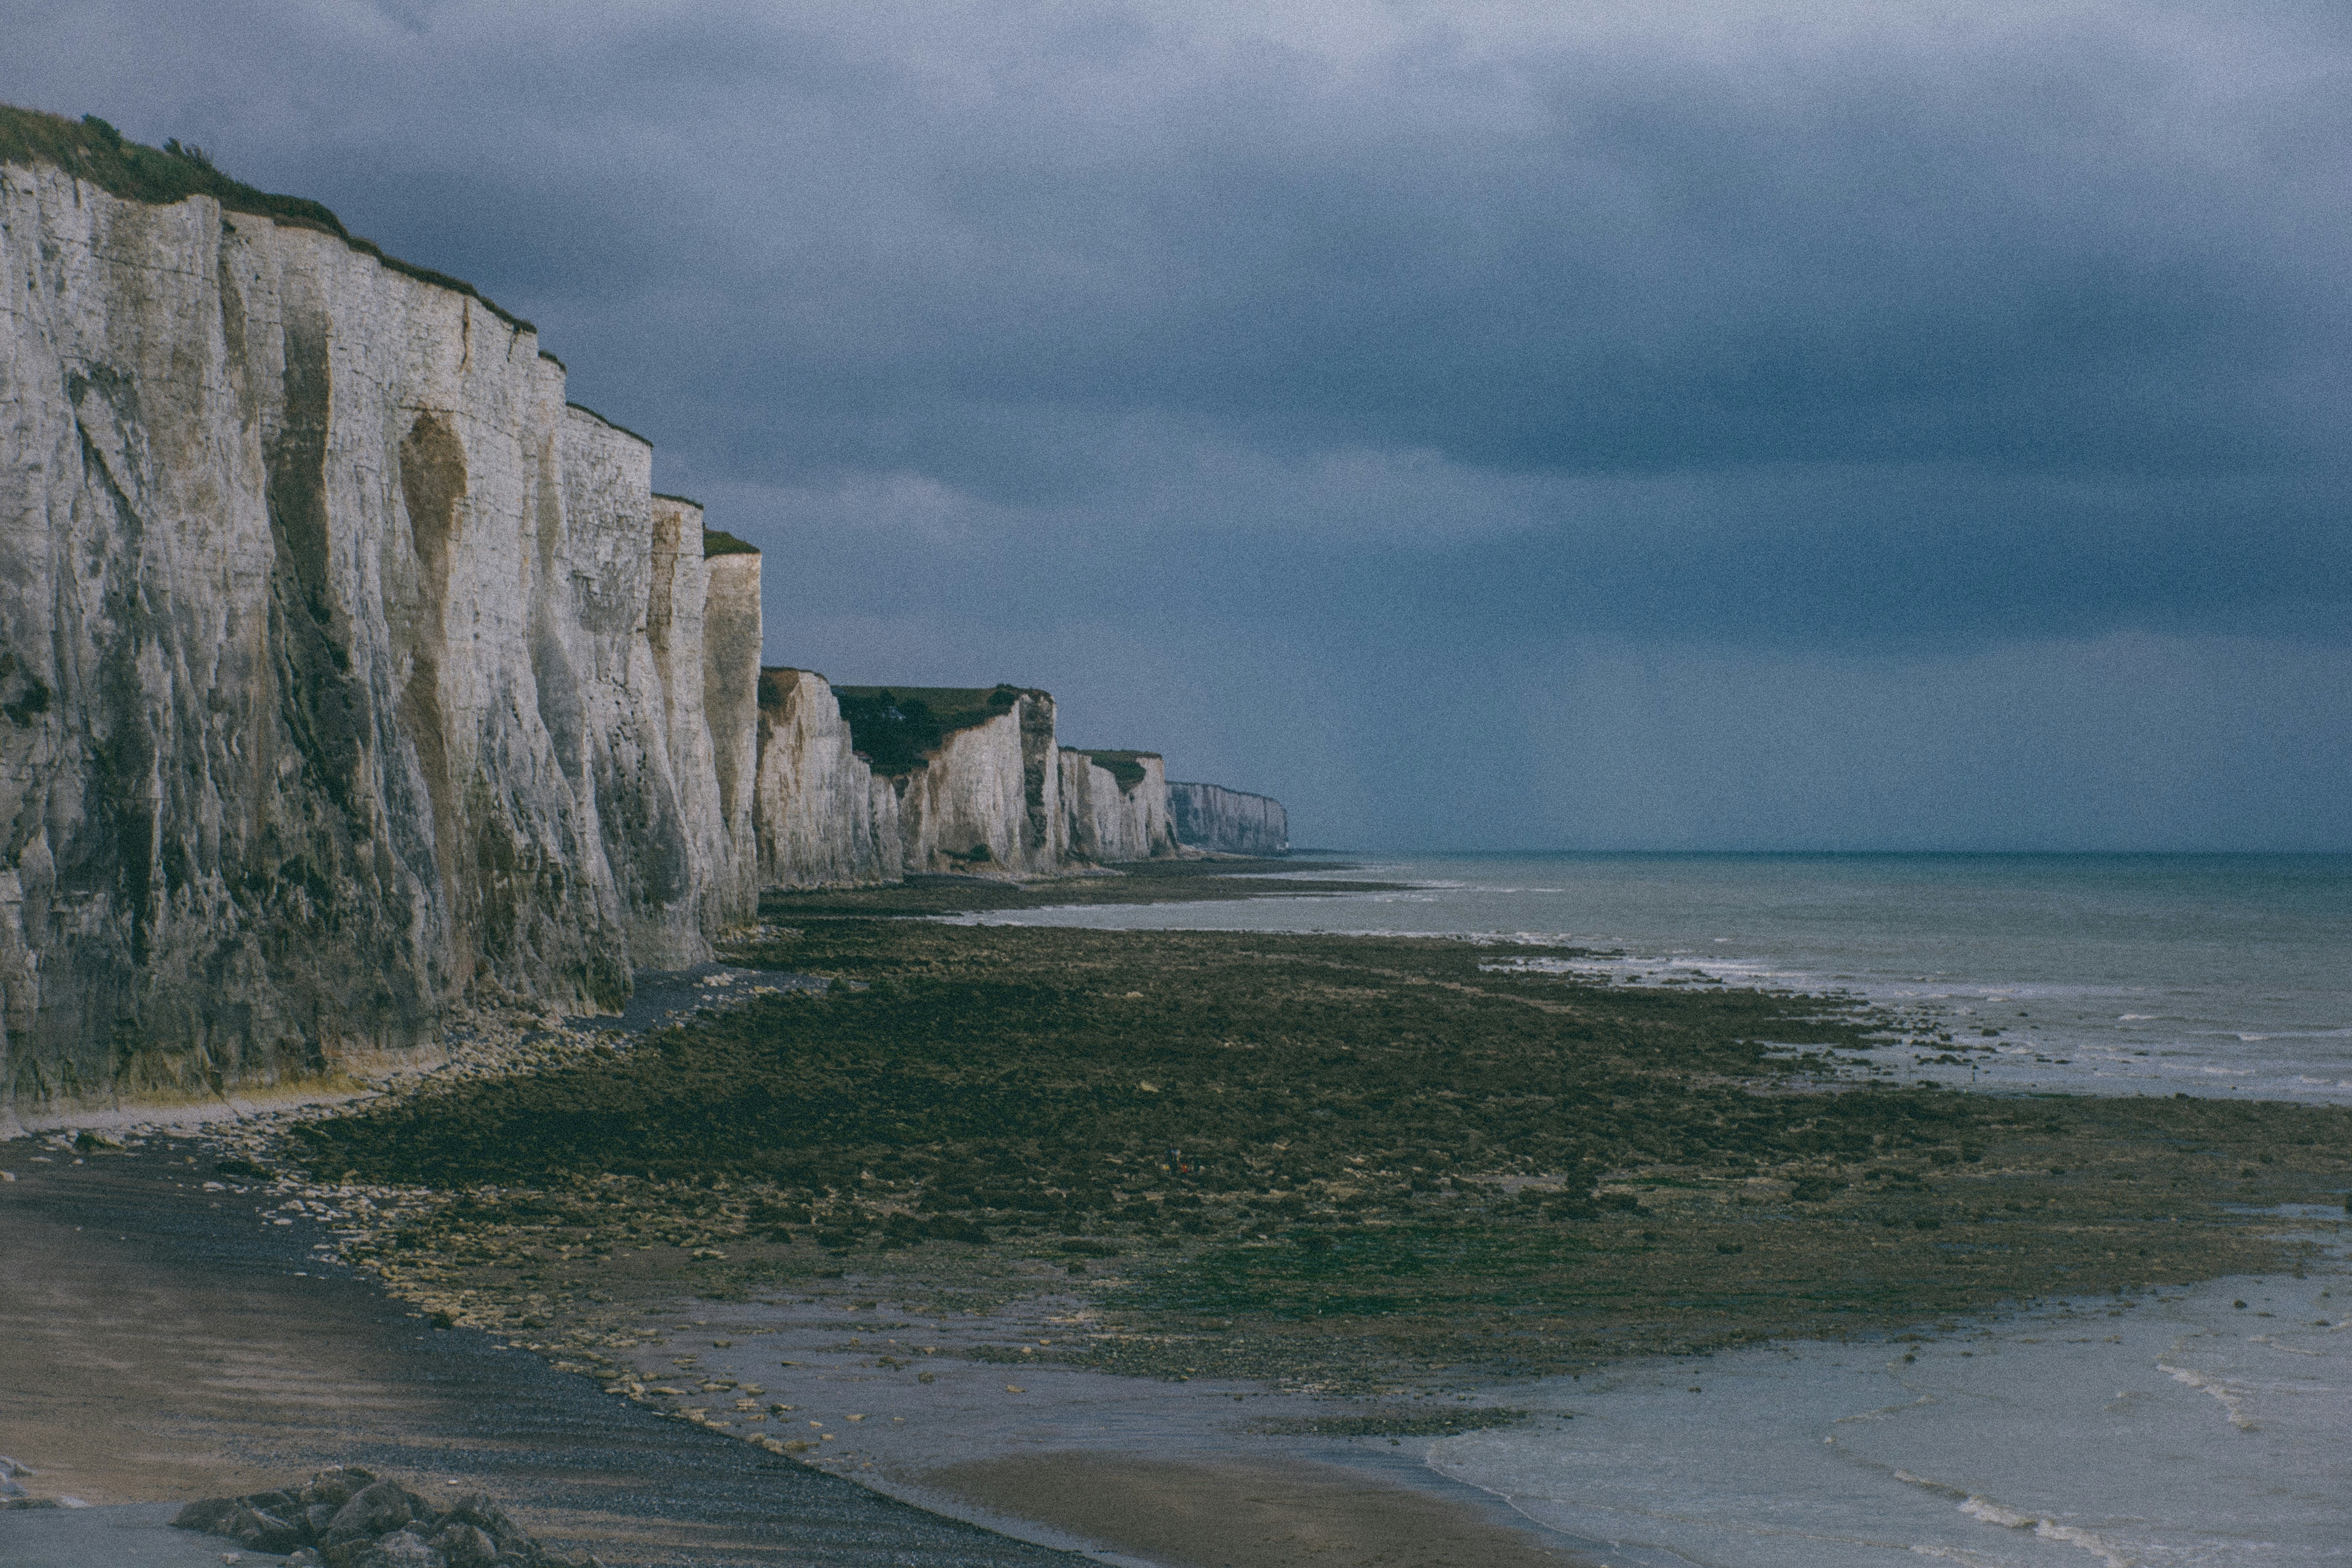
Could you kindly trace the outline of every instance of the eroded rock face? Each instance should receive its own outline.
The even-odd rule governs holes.
[[[711,931],[748,912],[753,880],[747,734],[711,731],[709,694],[741,708],[757,653],[757,554],[735,557],[714,577],[695,545],[700,517],[653,503],[645,442],[563,401],[563,373],[526,330],[462,293],[396,272],[335,237],[193,199],[158,206],[117,198],[49,166],[0,166],[0,1106],[221,1092],[423,1047],[458,1001],[508,997],[576,1010],[616,1005],[635,964],[674,966],[707,956]]]
[[[1276,856],[1288,852],[1286,813],[1280,802],[1268,797],[1201,783],[1171,782],[1167,785],[1171,812],[1177,837],[1187,847],[1223,853]]]
[[[564,397],[564,373],[524,322],[294,216],[225,212],[210,195],[160,205],[120,198],[52,166],[0,165],[0,1117],[63,1106],[246,1092],[429,1048],[453,1007],[478,1001],[585,1012],[619,1004],[635,967],[679,968],[709,956],[713,936],[753,915],[761,888],[877,884],[919,871],[1022,876],[1172,853],[1186,822],[1156,755],[1063,752],[1048,693],[1013,687],[932,692],[955,712],[874,771],[823,677],[761,667],[761,555],[706,528],[698,504],[651,493],[649,444]],[[1185,784],[1201,845],[1279,852],[1282,808],[1264,798]]]
[[[1030,689],[1014,697],[1007,711],[949,734],[923,763],[888,781],[897,795],[905,866],[909,871],[1047,874],[1063,868],[1067,859],[1066,824],[1060,801],[1061,764],[1055,732],[1055,702],[1048,693]]]
[[[738,546],[724,553],[705,555],[702,704],[706,730],[710,739],[719,811],[729,854],[725,867],[714,871],[712,893],[724,924],[752,918],[762,884],[754,824],[758,761],[761,661],[762,646],[761,557],[758,552]]]
[[[870,885],[900,880],[906,868],[897,791],[858,755],[832,688],[822,675],[793,668],[771,668],[759,671],[754,817],[759,876],[763,886],[806,888]]]
[[[1129,752],[1101,752],[1065,750],[1061,753],[1061,800],[1067,826],[1068,853],[1075,858],[1099,862],[1132,861],[1176,855],[1179,845],[1170,811],[1164,760],[1155,753]]]
[[[1064,765],[1054,734],[1055,703],[1045,691],[1004,689],[1000,712],[954,729],[904,771],[883,775],[859,752],[835,692],[824,677],[802,669],[769,668],[761,671],[756,815],[761,875],[768,887],[828,887],[892,882],[910,873],[1051,874],[1067,866],[1070,842],[1060,794]]]

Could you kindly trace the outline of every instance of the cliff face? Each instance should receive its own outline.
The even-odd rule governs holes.
[[[702,696],[706,733],[710,737],[719,809],[730,858],[722,872],[715,872],[719,917],[728,925],[752,917],[762,883],[755,826],[762,628],[761,552],[730,537],[704,530],[701,543],[705,586]]]
[[[1177,837],[1186,846],[1223,853],[1276,856],[1288,852],[1286,812],[1278,800],[1200,783],[1171,782],[1168,785],[1170,807]]]
[[[653,507],[646,443],[563,402],[563,374],[528,330],[464,292],[402,273],[335,236],[191,198],[163,206],[120,199],[49,164],[0,164],[0,1094],[14,1101],[215,1090],[422,1044],[451,1004],[471,994],[572,1008],[617,1003],[634,965],[701,958],[714,927],[747,913],[754,881],[750,743],[739,729],[714,743],[707,715],[749,697],[757,638],[756,554],[713,570],[693,545],[699,517]]]
[[[1055,742],[1054,700],[1035,689],[834,688],[811,672],[771,668],[761,674],[758,815],[761,875],[769,886],[807,887],[892,881],[913,872],[1034,875],[1065,871],[1072,862],[1110,862],[1173,855],[1178,849],[1161,759],[1146,752],[1064,751]]]
[[[764,886],[818,887],[865,885],[899,880],[906,866],[897,793],[888,780],[876,778],[866,762],[855,752],[849,726],[827,681],[811,671],[772,668],[759,672],[755,814],[758,876]]]
[[[696,961],[708,952],[707,938],[753,917],[758,890],[756,846],[752,840],[750,784],[761,630],[759,595],[760,554],[745,546],[718,557],[708,554],[701,507],[682,498],[650,495],[650,583],[642,625],[667,726],[662,743],[642,750],[644,766],[667,767],[671,788],[656,798],[675,800],[686,845],[679,868],[683,887],[666,905],[662,926],[635,934],[632,952],[641,963],[665,963],[656,954],[677,954],[668,968]],[[608,827],[607,852],[617,872],[630,856],[652,846],[623,835],[617,850]]]
[[[198,162],[0,105],[0,1116],[56,1103],[207,1097],[425,1047],[456,1005],[489,1000],[576,1011],[617,1005],[636,966],[676,967],[708,957],[714,934],[753,915],[761,888],[890,882],[916,871],[1024,875],[1174,853],[1185,822],[1156,754],[1060,750],[1052,697],[1030,689],[835,689],[808,671],[761,668],[761,554],[705,523],[697,503],[650,492],[650,445],[564,397],[564,372],[523,324],[457,283],[384,258],[313,204],[248,191]],[[1200,844],[1279,852],[1282,808],[1264,798],[1185,784]]]
[[[1131,861],[1176,855],[1179,843],[1169,810],[1169,790],[1162,759],[1154,752],[1062,751],[1062,795],[1068,855],[1095,862]]]
[[[1062,868],[1066,857],[1053,698],[1040,690],[1023,690],[1013,699],[1009,710],[952,732],[921,763],[887,781],[897,793],[906,868],[910,871],[1003,871],[1019,874],[1048,873]]]

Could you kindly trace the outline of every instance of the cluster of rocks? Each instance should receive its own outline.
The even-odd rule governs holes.
[[[338,1568],[603,1568],[593,1557],[572,1560],[547,1552],[485,1496],[467,1492],[443,1509],[404,1487],[354,1466],[323,1470],[300,1486],[236,1498],[204,1500],[188,1504],[172,1521],[177,1528],[231,1538],[255,1552],[289,1555],[289,1563]]]

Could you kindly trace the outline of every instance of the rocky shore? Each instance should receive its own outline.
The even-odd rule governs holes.
[[[2101,1298],[2127,1313],[2158,1285],[2300,1268],[2299,1245],[2266,1207],[2343,1200],[2352,1117],[2338,1110],[2198,1100],[1979,1095],[1859,1081],[1842,1058],[1901,1037],[1924,1054],[1962,1049],[1930,1018],[1880,1015],[1842,999],[1702,984],[1671,991],[1605,984],[1571,951],[1428,940],[988,927],[893,917],[1025,899],[1232,897],[1254,868],[1198,864],[1041,889],[957,882],[768,899],[761,931],[709,976],[682,976],[640,1032],[520,1027],[444,1074],[408,1077],[373,1101],[241,1124],[208,1179],[320,1259],[371,1273],[435,1340],[515,1346],[608,1405],[800,1472],[822,1471],[1057,1545],[1109,1540],[1143,1553],[1170,1488],[1217,1497],[1207,1478],[1338,1458],[1364,1491],[1325,1521],[1375,1519],[1396,1486],[1360,1468],[1422,1438],[1522,1420],[1513,1386],[1645,1353],[1699,1355],[1767,1337],[1930,1333],[2039,1298]],[[1118,1529],[1042,1470],[999,1464],[1039,1445],[1108,1468],[1132,1503]],[[1261,1534],[1220,1541],[1221,1563],[1286,1563]],[[1245,1487],[1207,1514],[1248,1518]],[[1300,1471],[1297,1498],[1340,1496]]]
[[[1902,1025],[1834,999],[1710,987],[1678,993],[1607,986],[1525,966],[1529,952],[1449,941],[971,927],[812,915],[735,952],[740,963],[836,978],[831,992],[777,994],[533,1078],[478,1080],[295,1128],[284,1150],[316,1172],[397,1196],[397,1216],[349,1241],[351,1256],[447,1321],[505,1327],[609,1373],[650,1300],[858,1291],[988,1311],[1051,1286],[1091,1303],[1087,1328],[1053,1346],[994,1352],[1160,1376],[1250,1376],[1293,1387],[1402,1392],[1574,1370],[1633,1353],[1701,1352],[1764,1336],[1874,1332],[2056,1294],[2129,1294],[2159,1284],[2293,1265],[2252,1205],[2341,1200],[2347,1113],[2276,1104],[1981,1095],[1853,1082],[1835,1063]]]
[[[292,1487],[188,1503],[173,1518],[173,1528],[226,1538],[255,1552],[284,1556],[289,1568],[604,1568],[593,1554],[575,1561],[549,1552],[491,1500],[480,1493],[464,1493],[441,1507],[400,1483],[357,1467],[335,1467]]]

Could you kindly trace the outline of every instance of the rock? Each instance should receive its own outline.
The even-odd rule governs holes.
[[[329,1538],[377,1537],[401,1530],[421,1514],[430,1519],[434,1512],[423,1499],[394,1482],[380,1480],[353,1495],[334,1516],[328,1532]]]
[[[208,1499],[192,1501],[182,1508],[171,1521],[172,1527],[204,1533],[226,1533],[220,1527],[236,1513],[242,1505],[239,1499]]]
[[[352,1497],[378,1479],[371,1471],[356,1467],[336,1467],[318,1473],[303,1488],[303,1501],[314,1505],[330,1505],[338,1509]]]
[[[1288,852],[1286,811],[1277,800],[1202,783],[1171,782],[1168,786],[1170,809],[1178,838],[1189,847],[1223,853],[1260,856],[1281,856]]]
[[[758,731],[753,813],[760,879],[764,885],[804,888],[870,885],[899,881],[906,868],[897,794],[858,754],[833,689],[822,675],[794,668],[771,668],[759,671]]]
[[[351,1568],[448,1568],[444,1556],[414,1531],[404,1529],[383,1536],[351,1560]]]
[[[491,1568],[499,1554],[499,1543],[490,1534],[476,1525],[461,1522],[444,1526],[432,1539],[431,1545],[442,1555],[449,1568]]]
[[[172,1522],[178,1528],[226,1536],[258,1552],[293,1553],[292,1561],[310,1568],[542,1568],[555,1561],[491,1500],[480,1493],[461,1494],[446,1510],[436,1510],[427,1499],[396,1483],[352,1467],[321,1472],[299,1487],[234,1499],[204,1500],[184,1506]]]
[[[529,1543],[530,1539],[494,1501],[480,1493],[466,1493],[457,1498],[450,1508],[439,1516],[442,1527],[470,1527],[480,1531],[493,1542],[497,1552],[502,1554],[521,1544]]]
[[[274,1554],[286,1554],[308,1543],[308,1526],[289,1520],[279,1514],[247,1503],[241,1503],[225,1522],[208,1532],[227,1535],[254,1551]]]
[[[314,205],[305,215],[223,181],[176,201],[114,194],[100,164],[28,152],[0,166],[0,1110],[220,1094],[373,1067],[428,1052],[462,1006],[514,1005],[551,1016],[616,1009],[637,967],[681,969],[709,957],[717,934],[753,917],[760,888],[893,882],[914,871],[1024,877],[1175,851],[1180,828],[1155,755],[1059,751],[1053,697],[1030,688],[926,689],[933,715],[919,745],[877,763],[861,755],[839,691],[808,671],[761,669],[760,552],[706,526],[698,503],[650,492],[651,444],[565,398],[567,373],[530,326],[457,281],[390,261]],[[71,121],[0,107],[33,128],[9,144],[92,151]]]
[[[905,868],[916,872],[1052,873],[1067,864],[1066,822],[1059,802],[1061,773],[1055,735],[1055,705],[1050,694],[1034,689],[998,689],[1013,692],[1004,711],[947,734],[923,760],[887,781],[896,795]],[[992,693],[958,694],[987,699]]]
[[[1171,816],[1163,760],[1156,753],[1138,752],[1090,752],[1065,749],[1060,752],[1061,802],[1066,823],[1067,852],[1074,858],[1098,862],[1133,861],[1176,855],[1179,845]]]
[[[51,163],[0,164],[0,1096],[32,1103],[219,1092],[430,1047],[455,1006],[520,997],[569,1014],[618,1005],[635,966],[680,967],[708,957],[711,932],[750,914],[744,737],[705,734],[714,681],[751,679],[740,644],[757,553],[725,557],[727,656],[711,665],[698,513],[671,508],[675,548],[659,563],[648,444],[565,401],[565,374],[526,325],[462,289],[389,266],[326,226],[225,210],[211,195],[159,205],[115,195]]]

